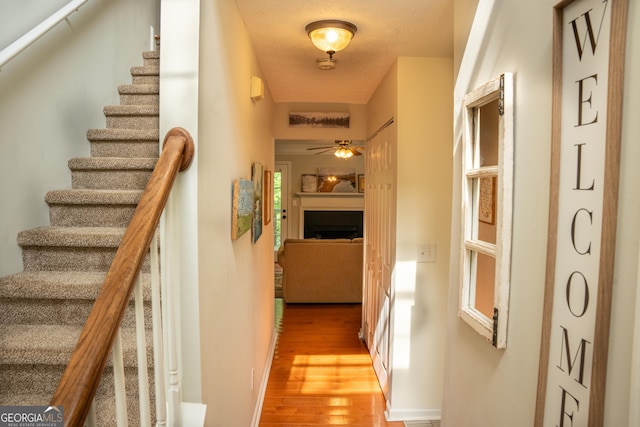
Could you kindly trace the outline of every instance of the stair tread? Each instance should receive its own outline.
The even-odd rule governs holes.
[[[158,159],[156,158],[134,158],[112,157],[82,157],[80,158],[73,158],[68,161],[68,165],[71,170],[93,169],[116,170],[147,169],[153,169]]]
[[[106,272],[62,271],[24,271],[0,278],[0,298],[40,299],[83,300],[92,300],[97,297],[106,276]],[[143,298],[149,301],[151,296],[150,285],[150,273],[141,273],[141,279],[143,286]]]
[[[2,405],[9,406],[48,406],[52,396],[50,393],[36,392],[12,393],[9,395],[4,396],[1,390],[0,392],[0,396],[3,396]],[[97,395],[93,398],[97,402],[96,409],[98,411],[115,411],[112,402],[114,398],[112,393],[105,395]]]
[[[103,205],[107,204],[111,205],[134,204],[138,203],[143,192],[142,190],[112,190],[90,189],[70,189],[68,190],[53,190],[48,192],[45,196],[45,201],[50,204],[71,204],[94,205]]]
[[[143,115],[154,116],[159,114],[159,105],[112,105],[110,106],[105,106],[103,109],[104,114],[107,116],[124,115],[122,116],[131,115]]]
[[[44,226],[19,232],[17,240],[20,246],[81,247],[99,247],[118,248],[126,228],[114,227],[72,227],[50,226]]]
[[[97,297],[100,287],[106,276],[106,272],[83,272],[41,271],[23,272],[0,278],[0,297],[9,298],[44,298],[67,299],[71,298],[80,299],[93,299]]]
[[[15,325],[0,325],[0,364],[22,364],[66,365],[82,331],[82,326],[76,325]],[[121,328],[121,334],[125,366],[135,366],[136,332],[133,328]],[[147,347],[149,347],[149,339],[147,339]]]
[[[153,84],[130,84],[126,85],[122,85],[118,86],[118,90],[120,94],[159,94],[159,85]]]
[[[130,68],[130,73],[133,75],[159,75],[159,66],[151,65],[147,65],[143,66],[135,66]]]
[[[142,140],[155,141],[159,141],[159,129],[132,129],[110,128],[103,128],[99,129],[90,129],[87,133],[87,138],[92,141],[109,140],[128,140],[137,141]]]
[[[33,363],[38,363],[50,365],[55,364],[66,364],[70,351],[74,348],[83,326],[63,325],[0,325],[0,335],[2,339],[0,343],[0,363],[28,363],[24,358],[25,352],[33,356],[28,358]],[[65,352],[65,358],[60,354]]]

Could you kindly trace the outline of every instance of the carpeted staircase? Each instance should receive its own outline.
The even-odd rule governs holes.
[[[48,405],[122,237],[158,157],[159,129],[159,56],[157,52],[143,52],[143,66],[131,68],[132,84],[119,86],[120,106],[105,106],[106,128],[88,130],[87,137],[91,146],[91,157],[70,159],[69,164],[71,175],[71,189],[50,191],[45,198],[49,206],[50,225],[21,232],[16,240],[23,250],[23,271],[0,279],[0,405]],[[133,301],[122,323],[122,333],[127,381],[127,393],[135,403],[137,397],[136,352],[133,307]],[[96,398],[96,409],[99,425],[114,425],[113,380],[110,360]],[[149,276],[143,273],[146,326],[151,326]],[[130,425],[138,425],[137,404],[128,403]],[[147,348],[151,349],[151,339],[148,331]],[[150,382],[154,376],[150,367]]]

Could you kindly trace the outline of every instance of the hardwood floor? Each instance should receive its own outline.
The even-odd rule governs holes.
[[[385,401],[376,378],[367,349],[357,336],[361,322],[361,304],[283,304],[281,299],[276,299],[276,313],[283,314],[278,326],[279,337],[267,387],[259,427],[284,426],[330,426],[343,425],[367,427],[403,427],[403,422],[386,422],[384,417]]]

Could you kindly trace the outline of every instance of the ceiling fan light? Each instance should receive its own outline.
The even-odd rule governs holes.
[[[309,24],[304,28],[315,46],[319,49],[331,55],[347,47],[357,30],[356,26],[348,22],[336,20],[321,20]]]
[[[350,158],[353,156],[353,152],[349,149],[344,147],[339,147],[334,153],[335,156],[339,158],[346,159]]]

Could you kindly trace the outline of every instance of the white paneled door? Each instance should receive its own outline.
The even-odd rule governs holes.
[[[365,225],[363,323],[363,337],[369,349],[381,387],[387,399],[389,398],[389,373],[390,311],[392,292],[392,267],[395,261],[395,185],[394,181],[395,169],[395,147],[390,136],[396,131],[393,124],[386,127],[367,143],[365,167]]]

